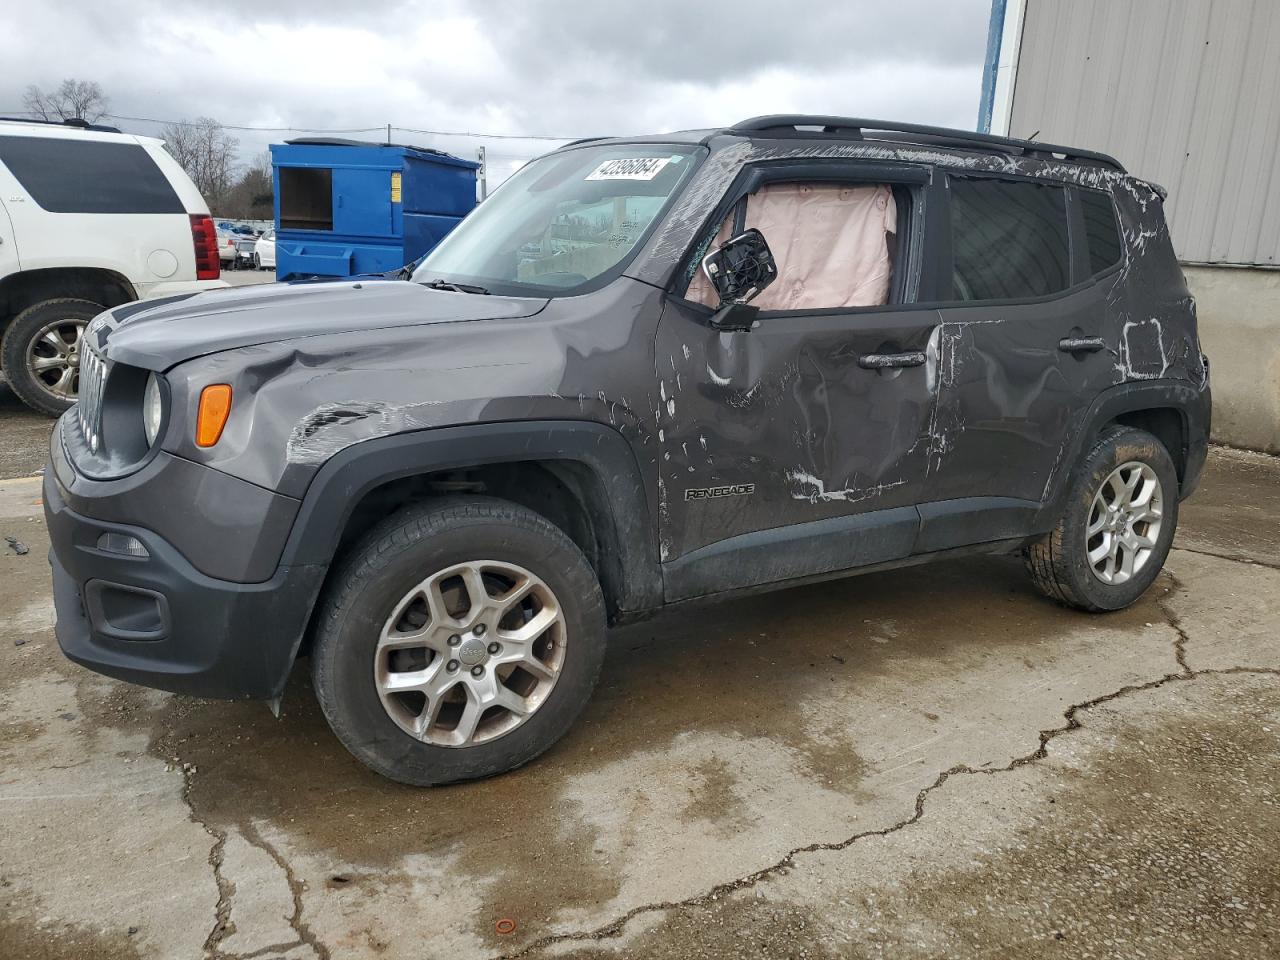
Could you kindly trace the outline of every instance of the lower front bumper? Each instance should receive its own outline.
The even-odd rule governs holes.
[[[262,583],[244,584],[210,578],[190,565],[177,549],[153,532],[140,527],[100,521],[79,514],[67,507],[51,469],[44,480],[44,506],[50,536],[57,639],[66,657],[95,671],[130,682],[189,695],[228,699],[266,699],[280,695],[306,627],[325,572],[321,566],[281,567],[272,578]],[[99,537],[107,531],[134,537],[147,549],[146,558],[99,550]]]

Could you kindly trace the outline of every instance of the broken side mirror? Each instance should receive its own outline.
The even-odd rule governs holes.
[[[719,329],[730,330],[749,330],[759,311],[748,303],[777,278],[777,269],[770,249],[763,235],[758,229],[751,228],[727,241],[703,259],[702,266],[705,275],[719,295],[719,308],[712,319],[712,325]]]

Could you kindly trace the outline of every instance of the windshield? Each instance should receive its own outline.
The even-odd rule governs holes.
[[[659,214],[695,165],[700,147],[632,144],[582,148],[545,156],[526,165],[467,217],[425,259],[412,274],[416,282],[438,281],[476,285],[495,293],[554,296],[582,291],[616,275],[650,230]]]

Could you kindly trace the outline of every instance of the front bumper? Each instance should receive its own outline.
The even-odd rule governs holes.
[[[43,496],[51,548],[57,639],[66,657],[91,669],[125,681],[190,695],[228,699],[266,699],[280,695],[303,637],[326,568],[315,565],[280,566],[265,582],[241,583],[218,579],[199,572],[165,536],[139,525],[100,520],[71,509],[66,492],[51,465],[45,474]],[[107,531],[134,537],[147,549],[146,558],[99,550],[99,539]]]

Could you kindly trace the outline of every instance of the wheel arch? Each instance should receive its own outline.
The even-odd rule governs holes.
[[[638,464],[628,442],[617,432],[597,423],[573,421],[526,421],[438,428],[363,441],[340,452],[322,467],[308,487],[282,558],[283,564],[331,564],[335,557],[375,523],[404,505],[436,495],[475,492],[510,500],[544,516],[574,540],[597,572],[612,622],[661,604],[661,579],[654,534],[654,519]]]
[[[15,316],[28,307],[43,300],[62,297],[93,300],[108,308],[138,299],[134,286],[123,274],[105,268],[68,267],[64,268],[42,268],[23,271],[0,278],[0,326],[5,325]]]
[[[1173,461],[1180,485],[1185,477],[1187,458],[1188,419],[1185,411],[1171,406],[1161,407],[1147,407],[1118,414],[1103,427],[1117,425],[1140,429],[1155,436],[1165,447]]]
[[[1152,433],[1166,446],[1175,465],[1179,481],[1179,497],[1184,500],[1195,489],[1205,462],[1210,424],[1210,400],[1208,392],[1187,381],[1161,379],[1124,383],[1111,387],[1096,397],[1059,459],[1045,516],[1056,517],[1076,466],[1096,438],[1109,426],[1118,425],[1133,427]]]

